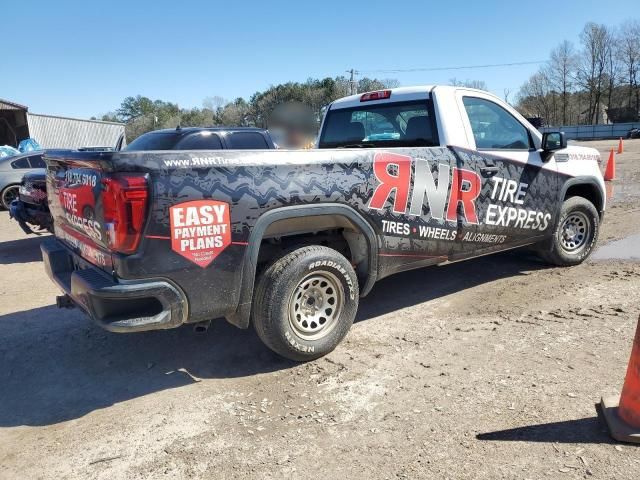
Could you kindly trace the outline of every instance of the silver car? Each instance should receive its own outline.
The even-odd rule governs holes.
[[[20,184],[24,175],[29,172],[44,172],[46,165],[42,158],[44,151],[34,151],[9,157],[0,158],[0,207],[8,210],[12,201],[17,198]]]

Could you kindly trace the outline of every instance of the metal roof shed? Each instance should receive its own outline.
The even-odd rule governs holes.
[[[36,140],[43,148],[69,148],[74,149],[79,147],[96,146],[113,147],[125,130],[125,125],[120,123],[108,122],[93,120],[86,120],[48,115],[27,113],[27,120],[30,136]]]
[[[0,145],[10,145],[16,147],[22,139],[33,138],[44,148],[54,148],[71,149],[90,146],[113,147],[117,142],[119,137],[125,133],[125,125],[121,123],[88,120],[57,116],[31,113],[26,106],[0,99]]]

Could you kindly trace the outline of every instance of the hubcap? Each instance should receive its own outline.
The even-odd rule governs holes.
[[[316,340],[325,336],[333,329],[340,315],[343,304],[343,288],[337,277],[332,273],[324,271],[317,271],[306,276],[294,290],[289,303],[289,323],[298,336],[307,340]]]
[[[586,244],[590,231],[590,223],[586,215],[580,212],[573,212],[565,220],[561,229],[561,247],[567,252],[572,253],[581,248]]]

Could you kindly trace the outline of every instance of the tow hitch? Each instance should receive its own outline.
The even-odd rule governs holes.
[[[56,296],[56,306],[59,308],[66,308],[68,309],[77,307],[69,295],[63,295],[61,296]]]
[[[209,327],[210,327],[211,321],[212,320],[205,320],[194,324],[193,330],[196,333],[202,334],[207,332]]]

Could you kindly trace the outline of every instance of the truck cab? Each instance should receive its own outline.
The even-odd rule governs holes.
[[[568,145],[561,131],[544,136],[512,107],[494,95],[481,90],[439,85],[397,88],[349,96],[335,101],[327,108],[317,143],[317,148],[366,148],[383,149],[391,154],[374,163],[375,178],[374,193],[368,207],[393,213],[379,225],[387,242],[396,243],[398,234],[422,228],[423,238],[434,240],[423,259],[407,255],[402,262],[395,258],[381,261],[389,264],[389,273],[407,268],[460,259],[538,242],[545,238],[559,215],[558,207],[568,194],[579,192],[592,202],[602,218],[605,206],[604,183],[599,168],[600,156],[596,149]],[[439,146],[451,149],[454,155],[430,159],[428,150],[405,150]],[[423,245],[416,241],[407,243],[405,254],[423,252]],[[419,217],[427,223],[418,227],[412,224]]]

